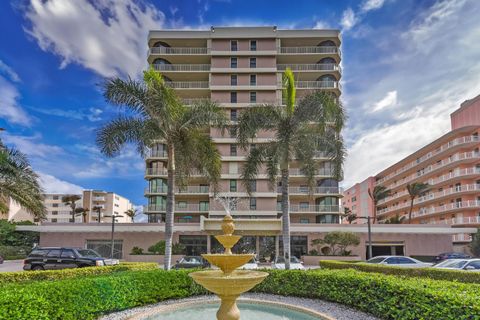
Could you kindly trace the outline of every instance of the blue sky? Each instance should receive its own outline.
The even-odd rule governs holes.
[[[431,0],[292,1],[206,0],[183,1],[125,0],[25,0],[0,3],[0,120],[0,126],[8,130],[1,134],[3,140],[28,154],[35,169],[40,173],[45,190],[52,192],[73,192],[82,188],[114,191],[129,198],[137,205],[144,204],[143,160],[129,147],[118,158],[108,159],[101,156],[94,143],[94,130],[117,114],[117,110],[104,102],[99,85],[105,77],[130,75],[135,78],[146,66],[146,35],[149,29],[184,28],[203,29],[212,25],[233,26],[276,25],[280,28],[337,28],[343,31],[343,98],[349,117],[345,135],[348,146],[345,181],[346,186],[372,175],[449,130],[449,113],[457,108],[460,102],[480,94],[480,23],[478,19],[480,0],[435,1]]]

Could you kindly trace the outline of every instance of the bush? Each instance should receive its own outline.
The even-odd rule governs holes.
[[[160,240],[160,241],[153,245],[148,248],[148,252],[156,254],[164,255],[165,253],[165,242],[164,240]]]
[[[123,262],[120,265],[112,266],[79,268],[58,270],[35,271],[21,272],[8,272],[0,273],[0,284],[4,284],[18,282],[26,282],[40,280],[55,280],[73,278],[78,278],[88,276],[93,276],[116,273],[119,272],[141,270],[147,270],[158,269],[158,263],[145,263]]]
[[[0,255],[6,260],[23,259],[31,252],[32,248],[28,246],[6,246],[0,245]]]
[[[480,285],[459,283],[426,279],[413,279],[405,278],[400,281],[398,277],[385,275],[360,272],[353,270],[335,270],[320,269],[308,271],[293,270],[285,271],[271,270],[268,278],[252,290],[255,292],[321,299],[335,302],[353,307],[384,319],[403,319],[407,320],[422,319],[466,319],[477,319],[480,314]]]
[[[131,255],[142,255],[143,253],[143,249],[139,247],[135,247],[137,246],[133,247],[131,251]]]
[[[480,273],[476,272],[451,270],[431,268],[406,268],[390,266],[361,263],[356,263],[337,261],[320,261],[320,265],[322,268],[333,269],[353,269],[365,272],[371,272],[408,277],[413,277],[428,278],[438,280],[456,281],[466,283],[475,283],[480,284]]]

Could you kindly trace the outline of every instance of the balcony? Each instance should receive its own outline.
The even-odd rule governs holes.
[[[295,213],[342,213],[343,210],[341,206],[337,205],[310,205],[306,206],[298,205],[291,205],[290,208],[290,212]],[[281,211],[281,207],[279,204],[277,207],[277,211]]]
[[[338,195],[342,193],[343,192],[342,188],[336,187],[315,187],[310,190],[308,187],[289,187],[289,194],[292,195],[296,194],[307,195],[311,194],[318,195],[322,195],[329,194]],[[281,187],[277,187],[277,193],[281,193],[282,191]]]
[[[152,158],[167,158],[168,156],[168,154],[166,150],[149,150],[147,157]]]
[[[166,84],[170,87],[176,89],[208,89],[209,87],[209,82],[207,81],[166,81]]]
[[[207,213],[209,210],[209,206],[207,205],[193,204],[187,204],[186,206],[180,205],[180,207],[177,203],[174,208],[175,213],[201,213],[199,212]],[[144,212],[148,212],[152,213],[159,212],[165,212],[166,210],[166,206],[164,205],[157,205],[153,204],[155,205],[145,205],[144,208]]]
[[[159,71],[163,71],[163,72],[167,71],[180,72],[208,72],[210,69],[210,64],[153,64],[153,66],[154,70]]]
[[[328,63],[319,63],[315,64],[278,64],[277,67],[278,70],[285,70],[289,68],[293,71],[336,71],[341,72],[341,68],[338,64]]]
[[[327,169],[320,169],[315,171],[315,176],[329,176],[327,177],[333,176],[333,170]],[[299,176],[300,177],[304,177],[305,175],[300,168],[294,168],[293,169],[289,169],[289,174],[291,177],[295,177]]]
[[[341,90],[341,86],[339,81],[296,81],[296,88],[299,89],[337,89]]]
[[[149,49],[149,53],[152,55],[202,55],[209,54],[210,50],[206,47],[153,47]]]
[[[452,236],[452,242],[471,242],[472,239],[470,234],[456,234]]]
[[[146,176],[166,176],[168,175],[168,171],[166,169],[162,168],[146,168],[145,175]]]
[[[341,53],[340,49],[338,47],[332,46],[306,46],[304,47],[282,47],[278,48],[278,53],[283,54],[336,54],[340,55]]]
[[[193,98],[189,99],[182,99],[183,104],[188,105],[200,104],[201,103],[211,101],[207,98]]]
[[[446,143],[441,146],[435,150],[421,157],[415,161],[413,161],[401,168],[395,172],[377,181],[377,185],[382,184],[386,181],[391,179],[410,169],[415,167],[419,164],[428,160],[435,156],[436,156],[454,147],[461,145],[479,141],[479,136],[465,136],[453,140]]]
[[[105,197],[101,196],[96,196],[91,199],[94,201],[105,201],[106,199]]]
[[[208,195],[209,193],[209,187],[207,186],[188,186],[184,188],[177,188],[175,189],[175,193],[176,195],[185,194],[204,194]],[[167,194],[167,187],[165,186],[166,187],[148,188],[150,187],[145,188],[145,194]]]
[[[416,218],[428,215],[436,214],[465,209],[476,209],[480,208],[480,200],[470,200],[468,201],[456,202],[447,204],[442,206],[435,207],[423,208],[418,211],[412,212],[412,217]]]

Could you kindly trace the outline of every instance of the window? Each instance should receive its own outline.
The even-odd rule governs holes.
[[[258,199],[254,198],[250,198],[250,210],[256,210],[257,208],[257,202],[256,200]]]
[[[230,114],[230,120],[233,121],[237,121],[237,110],[235,109],[231,109]]]
[[[252,192],[256,192],[257,190],[257,185],[256,180],[251,180],[249,184],[250,184],[250,188]]]
[[[237,81],[238,79],[237,75],[231,75],[231,86],[235,86],[237,85]]]
[[[53,200],[58,200],[59,198],[59,196],[57,195],[55,195],[53,196],[52,197]]]
[[[257,83],[256,79],[256,75],[250,75],[250,84],[251,86],[255,86]]]
[[[59,257],[61,252],[60,253],[60,249],[52,249],[54,250],[50,250],[47,255],[47,257]]]
[[[188,208],[187,207],[187,202],[185,201],[178,201],[177,206],[177,208],[182,209]]]
[[[252,103],[256,103],[257,99],[256,94],[256,92],[250,92],[250,102]]]
[[[187,235],[180,235],[179,238],[179,243],[185,245],[186,255],[197,256],[199,255],[207,252],[207,236]]]
[[[95,250],[100,256],[105,257],[110,257],[111,253],[111,244],[112,244],[111,240],[86,240],[86,249]],[[113,244],[113,259],[122,259],[123,255],[123,240],[114,240]]]
[[[56,203],[52,204],[52,207],[58,207],[58,205],[59,204]]]
[[[52,211],[52,215],[58,215],[58,211]]]
[[[200,201],[199,204],[200,211],[208,211],[209,209],[209,202],[207,201]]]
[[[237,103],[237,92],[231,92],[230,95],[230,103]]]
[[[73,250],[66,250],[64,249],[61,254],[61,258],[75,258],[75,254],[74,254]]]
[[[56,218],[52,218],[51,221],[52,223],[56,223],[57,221],[57,219]],[[71,220],[73,219],[70,219],[70,222],[73,222]]]
[[[356,202],[356,197],[352,197],[352,202]]]
[[[250,51],[256,51],[257,49],[257,41],[255,40],[251,40],[250,43]]]
[[[230,180],[230,192],[237,192],[237,181],[235,180]]]
[[[230,156],[237,156],[237,146],[235,144],[231,144],[230,147]]]
[[[238,59],[236,57],[232,57],[231,60],[231,68],[237,68],[238,64]]]
[[[42,249],[34,249],[30,254],[29,256],[32,257],[42,257],[46,256],[46,255],[48,252],[48,250]]]
[[[238,51],[238,41],[236,40],[231,40],[231,51]]]
[[[309,202],[300,202],[299,208],[300,206],[301,211],[307,211],[309,208]]]
[[[207,184],[200,184],[200,192],[203,193],[208,193],[209,191],[209,185]]]
[[[300,221],[300,223],[304,224],[308,224],[309,223],[309,219],[307,218],[301,218]]]
[[[249,59],[250,61],[250,68],[256,68],[256,58],[251,58]]]

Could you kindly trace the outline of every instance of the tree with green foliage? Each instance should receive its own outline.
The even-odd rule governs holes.
[[[351,224],[356,220],[358,219],[358,216],[351,211],[350,208],[346,207],[344,207],[344,213],[343,215],[348,223]]]
[[[143,81],[137,81],[130,79],[124,80],[117,78],[106,81],[104,88],[104,95],[107,101],[114,105],[126,108],[128,112],[111,121],[97,132],[97,144],[100,148],[102,153],[110,157],[116,156],[127,143],[135,143],[139,153],[145,155],[149,148],[160,142],[166,146],[167,160],[167,192],[165,222],[165,239],[166,243],[164,267],[168,271],[171,267],[171,261],[175,191],[176,183],[185,187],[192,172],[199,172],[206,177],[216,193],[221,171],[221,157],[212,140],[205,132],[211,127],[225,128],[227,123],[225,112],[214,102],[203,100],[191,106],[186,106],[176,95],[174,90],[166,84],[160,73],[151,68],[143,74]]]
[[[77,211],[76,213],[77,204],[76,202],[83,198],[79,195],[71,194],[70,195],[66,195],[62,197],[62,202],[66,205],[70,206],[71,210],[71,217],[72,215],[71,222],[73,223],[75,222],[75,218]]]
[[[133,208],[129,209],[124,212],[128,217],[130,217],[132,222],[134,222],[134,217],[138,214],[138,210]]]
[[[90,210],[88,208],[84,208],[80,207],[75,209],[75,213],[82,216],[82,219],[83,223],[87,223],[87,219],[88,213]]]
[[[470,245],[470,250],[471,248],[472,254],[476,257],[480,257],[480,227],[478,230],[477,228],[477,233],[472,235],[472,241]]]
[[[406,188],[410,197],[410,205],[408,217],[408,222],[410,225],[412,218],[412,214],[414,202],[415,199],[424,193],[429,189],[429,187],[428,183],[416,182],[415,182],[411,184],[407,184]]]
[[[397,214],[397,215],[394,216],[383,220],[384,221],[379,221],[382,222],[385,224],[402,224],[405,219],[405,216],[401,216]]]
[[[351,252],[347,250],[348,247],[353,246],[358,246],[360,243],[360,239],[358,235],[352,232],[348,232],[334,231],[335,232],[330,232],[325,235],[323,239],[315,239],[311,241],[312,245],[316,246],[321,245],[325,245],[329,246],[331,255],[339,255],[343,256],[346,255],[350,255]]]
[[[14,148],[10,148],[6,146],[0,141],[0,212],[4,213],[8,212],[10,199],[17,203],[26,211],[36,218],[41,220],[45,218],[46,214],[46,209],[43,200],[43,191],[40,185],[39,177],[32,169],[26,156],[22,153]]]
[[[368,188],[368,193],[373,202],[373,219],[372,223],[375,224],[377,220],[377,206],[379,201],[384,199],[391,195],[391,190],[390,190],[385,187],[381,185],[376,185],[373,190],[369,189]]]
[[[345,120],[344,108],[329,93],[322,91],[315,91],[302,98],[297,105],[296,98],[295,78],[292,71],[288,68],[283,74],[283,97],[287,102],[282,106],[268,105],[252,106],[240,114],[238,125],[238,142],[243,149],[247,149],[251,141],[260,131],[267,130],[275,133],[275,139],[269,142],[257,144],[255,148],[249,148],[249,153],[241,174],[243,182],[248,193],[251,193],[252,186],[250,182],[256,178],[261,167],[265,165],[271,188],[277,187],[277,179],[280,173],[283,248],[286,269],[290,269],[290,232],[289,169],[292,162],[296,161],[306,177],[309,186],[312,190],[315,185],[315,176],[321,162],[318,158],[319,152],[330,159],[334,167],[334,175],[338,180],[342,175],[342,166],[345,154],[345,150],[341,133]]]

